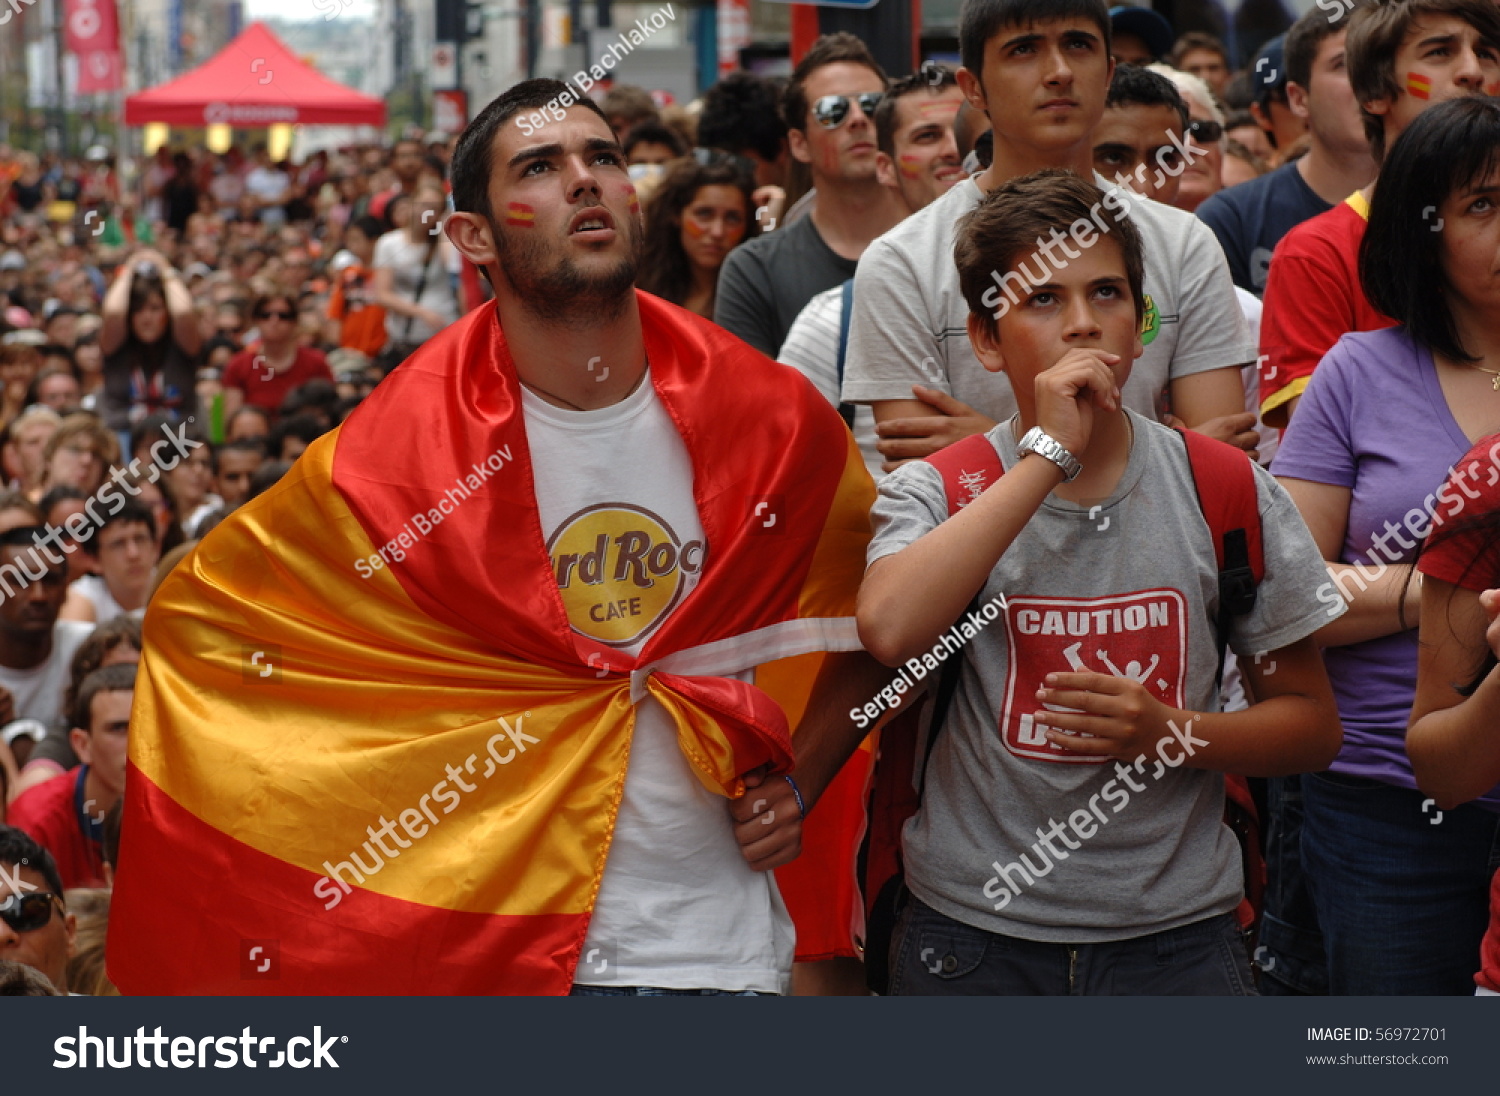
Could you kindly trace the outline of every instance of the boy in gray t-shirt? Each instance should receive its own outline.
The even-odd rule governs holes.
[[[1239,713],[1216,712],[1218,570],[1183,441],[1123,404],[1122,393],[1141,348],[1142,252],[1139,230],[1095,185],[1055,169],[1001,184],[960,222],[955,253],[975,355],[989,372],[1008,374],[1019,412],[987,434],[1006,472],[950,519],[942,476],[925,461],[904,465],[882,483],[857,619],[866,648],[888,666],[922,663],[976,593],[991,624],[966,628],[958,687],[925,774],[923,803],[903,834],[911,898],[897,927],[892,957],[892,993],[1254,994],[1247,956],[1232,913],[1242,898],[1239,848],[1223,820],[1223,771],[1266,776],[1321,769],[1336,755],[1342,732],[1312,632],[1344,611],[1341,599],[1316,597],[1327,570],[1294,505],[1270,476],[1255,467],[1265,566],[1254,609],[1235,620],[1228,640],[1243,662],[1257,704]],[[1053,228],[1073,235],[1078,256],[1057,262],[1034,253]]]

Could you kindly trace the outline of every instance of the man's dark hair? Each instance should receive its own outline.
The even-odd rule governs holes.
[[[153,510],[135,498],[126,497],[121,508],[111,514],[107,509],[98,526],[99,537],[108,529],[114,526],[129,524],[140,524],[146,526],[151,537],[155,539],[157,535],[157,527]]]
[[[0,823],[0,864],[5,864],[12,870],[24,865],[40,874],[45,881],[49,891],[62,900],[64,896],[63,883],[53,855],[40,845],[22,830]]]
[[[134,691],[137,673],[137,662],[113,663],[95,670],[86,676],[79,687],[71,712],[72,727],[86,731],[92,731],[92,703],[95,697],[102,692],[123,692]]]
[[[86,678],[102,666],[106,657],[126,643],[138,652],[143,648],[142,623],[131,614],[125,613],[97,626],[74,652],[69,668],[69,683],[64,693],[63,710],[70,712],[74,709],[77,692]]]
[[[415,145],[420,156],[425,153],[425,147],[419,139],[412,137],[403,137],[398,139],[392,144],[390,154],[387,161],[388,163],[394,160],[397,150],[403,145]]]
[[[356,228],[368,238],[373,241],[378,239],[384,233],[385,229],[380,219],[368,214],[364,214],[351,222],[349,227]]]
[[[1107,95],[1106,108],[1127,105],[1162,106],[1172,108],[1179,116],[1185,133],[1190,117],[1188,108],[1175,84],[1169,79],[1148,69],[1130,64],[1121,63],[1116,66]]]
[[[226,442],[219,449],[220,456],[226,453],[254,452],[263,458],[268,455],[267,442],[269,435],[245,438],[241,438]]]
[[[780,109],[781,96],[772,81],[748,72],[734,72],[704,92],[697,128],[699,146],[738,153],[748,149],[767,162],[775,161],[781,152],[788,131]]]
[[[867,67],[879,77],[883,89],[889,84],[887,76],[863,41],[851,33],[841,31],[819,37],[796,66],[784,92],[782,106],[783,119],[789,129],[805,131],[810,106],[806,98],[805,85],[810,76],[819,69],[835,63],[851,63]]]
[[[915,73],[891,82],[874,113],[873,120],[876,131],[878,148],[889,156],[895,157],[895,146],[897,103],[906,96],[920,91],[925,88],[934,93],[944,88],[957,86],[956,74],[951,68],[928,61]]]
[[[1318,6],[1310,10],[1297,20],[1285,34],[1283,50],[1287,81],[1306,89],[1309,85],[1314,62],[1323,41],[1347,29],[1350,24],[1345,17],[1357,9],[1368,5],[1371,0],[1341,0],[1345,6],[1338,9],[1338,15],[1332,15]]]
[[[61,992],[41,971],[15,960],[0,960],[0,997],[13,996],[62,996]]]
[[[1233,68],[1227,49],[1222,41],[1214,35],[1197,31],[1183,33],[1175,43],[1169,55],[1170,62],[1174,68],[1182,69],[1181,62],[1188,53],[1195,51],[1210,51],[1218,54],[1228,70]]]
[[[331,415],[338,398],[336,386],[324,378],[314,378],[297,387],[287,394],[280,408],[280,414],[285,417],[294,416],[307,408],[320,409]]]
[[[1451,196],[1484,182],[1500,163],[1500,101],[1486,97],[1469,97],[1441,102],[1420,114],[1399,137],[1382,166],[1359,252],[1359,274],[1364,291],[1373,306],[1405,326],[1415,341],[1454,361],[1474,362],[1480,359],[1462,343],[1451,307],[1453,289],[1443,271],[1443,237],[1429,213],[1441,209]]]
[[[1378,164],[1385,154],[1385,124],[1382,116],[1369,112],[1364,104],[1379,99],[1393,101],[1403,90],[1396,77],[1395,64],[1397,53],[1412,24],[1424,15],[1450,15],[1469,23],[1492,49],[1500,49],[1500,6],[1492,0],[1388,0],[1382,3],[1365,5],[1351,16],[1346,44],[1346,64],[1354,97],[1359,105],[1366,135]]]
[[[521,81],[489,103],[462,132],[455,146],[450,166],[450,176],[454,209],[459,212],[474,213],[492,219],[488,196],[494,139],[500,127],[522,112],[539,110],[566,94],[571,99],[570,105],[580,105],[594,112],[608,125],[608,117],[590,97],[576,98],[576,93],[564,82],[547,77]]]
[[[270,458],[279,460],[284,440],[289,437],[297,438],[310,445],[329,430],[321,421],[309,415],[297,414],[279,421],[268,436],[268,446]]]
[[[642,143],[659,144],[667,146],[672,151],[672,158],[677,158],[686,154],[687,148],[682,138],[676,131],[656,120],[649,120],[635,125],[624,137],[622,147],[627,158],[634,147]]]
[[[659,118],[659,111],[649,92],[637,85],[617,84],[604,93],[600,106],[607,122],[613,117],[619,116],[628,128],[642,122]]]
[[[292,468],[292,462],[277,459],[265,461],[252,475],[250,487],[246,501],[255,498],[274,485]]]
[[[1069,18],[1083,18],[1094,22],[1099,29],[1104,50],[1108,53],[1111,43],[1111,24],[1105,0],[965,0],[959,16],[958,38],[962,65],[981,80],[985,47],[989,40],[1006,29]]]
[[[954,255],[962,294],[972,314],[994,331],[996,307],[984,304],[984,297],[998,285],[993,273],[1001,276],[1029,260],[1045,268],[1037,250],[1037,240],[1049,238],[1051,228],[1067,234],[1079,219],[1104,227],[1120,247],[1138,319],[1146,314],[1143,293],[1143,247],[1140,233],[1128,215],[1103,204],[1104,192],[1069,170],[1050,168],[1007,181],[988,193],[956,226]]]
[[[153,413],[145,416],[131,428],[129,439],[130,449],[126,457],[133,457],[144,441],[154,441],[165,437],[165,429],[174,424],[174,419],[162,414]]]

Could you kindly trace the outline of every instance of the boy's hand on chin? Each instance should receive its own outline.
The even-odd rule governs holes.
[[[1070,350],[1054,365],[1037,376],[1035,382],[1036,413],[1038,426],[1074,455],[1086,450],[1092,431],[1094,410],[1119,411],[1121,407],[1119,390],[1111,367],[1123,360],[1119,356],[1097,348],[1075,348]]]

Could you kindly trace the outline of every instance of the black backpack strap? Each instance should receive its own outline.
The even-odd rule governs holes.
[[[846,355],[852,314],[853,290],[853,277],[845,281],[842,286],[840,325],[836,366],[838,383],[841,391],[845,372]],[[852,403],[840,401],[838,408],[839,414],[852,430],[856,408]]]

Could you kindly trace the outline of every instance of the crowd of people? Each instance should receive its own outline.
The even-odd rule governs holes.
[[[101,147],[79,159],[0,150],[0,723],[0,988],[14,993],[114,993],[104,945],[120,851],[144,885],[183,852],[124,805],[167,790],[175,704],[221,720],[178,662],[194,583],[215,626],[240,612],[230,561],[260,543],[268,582],[293,583],[261,495],[274,491],[284,514],[324,474],[368,535],[360,560],[410,577],[402,603],[521,660],[631,690],[589,726],[624,728],[614,747],[578,730],[619,772],[551,810],[598,847],[574,938],[504,943],[494,976],[447,986],[571,993],[1244,994],[1500,995],[1500,237],[1500,10],[1489,0],[1350,0],[1316,7],[1248,59],[1145,10],[1086,0],[965,0],[956,68],[933,62],[892,80],[856,36],[824,35],[783,79],[735,72],[680,109],[620,84],[524,141],[511,119],[555,101],[565,85],[529,80],[490,104],[462,135],[429,134],[275,163],[266,151],[157,150],[133,178]],[[546,647],[519,624],[469,623],[499,587],[443,585],[487,551],[519,583],[530,557],[481,523],[440,578],[419,562],[461,527],[445,504],[425,548],[374,535],[397,507],[368,495],[383,449],[438,473],[445,451],[524,418],[536,518],[567,619],[563,646]],[[631,678],[695,636],[745,639],[772,622],[737,604],[747,589],[776,611],[845,621],[760,659],[693,663],[741,688],[702,728]],[[812,651],[837,652],[802,696],[792,747],[745,749],[756,666]],[[718,520],[738,447],[784,449],[784,465],[748,493],[788,534],[742,541]],[[578,531],[591,512],[646,514],[672,551],[609,559]],[[817,508],[856,512],[862,553],[851,578]],[[138,927],[111,937],[109,964],[149,991],[127,949],[149,950]],[[327,840],[324,898],[366,880]],[[634,624],[647,569],[676,590],[649,623]],[[551,853],[539,836],[510,863],[517,896]],[[309,691],[282,721],[347,716]],[[759,551],[795,595],[750,578]],[[511,897],[480,912],[562,913]],[[556,599],[530,590],[527,613],[548,621]],[[711,592],[730,632],[703,623]]]

